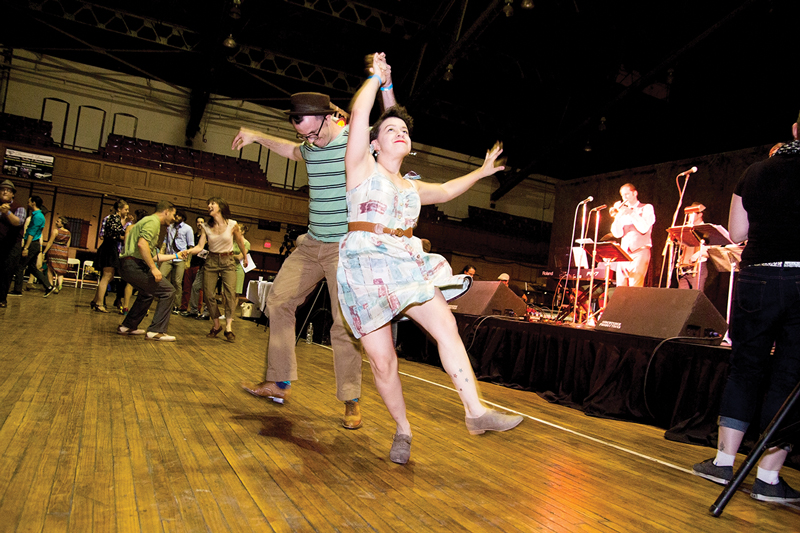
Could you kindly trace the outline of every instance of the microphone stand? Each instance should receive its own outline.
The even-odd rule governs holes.
[[[669,250],[668,272],[667,273],[666,286],[668,287],[671,282],[674,265],[674,246],[671,239],[668,238],[663,252],[662,253],[662,267],[659,282],[659,287],[660,289],[663,276],[664,266],[666,260],[667,250]],[[676,182],[679,192],[679,199],[677,207],[673,215],[672,221],[669,227],[671,228],[675,226],[676,220],[682,206],[685,190],[687,186],[690,173],[682,172],[676,178]],[[679,181],[681,176],[684,176],[684,183],[682,188]]]
[[[573,315],[573,325],[577,324],[577,320],[578,314],[577,314],[579,295],[579,287],[581,267],[581,261],[585,256],[584,244],[582,243],[579,245],[584,252],[577,262],[575,286],[575,293]],[[582,211],[581,232],[581,242],[585,238],[587,214],[586,210],[588,201],[582,202],[583,207]]]
[[[575,210],[573,221],[572,234],[570,239],[568,259],[567,267],[565,277],[565,285],[564,290],[561,294],[561,299],[557,306],[559,310],[564,304],[564,300],[565,294],[568,289],[569,280],[569,276],[571,268],[573,253],[572,243],[574,242],[575,233],[577,222],[577,216],[579,208],[581,204],[579,204]]]
[[[596,255],[599,223],[600,219],[600,212],[601,208],[596,208],[591,211],[595,211],[595,224],[593,244],[589,292],[587,316],[587,325],[591,327],[596,325],[591,305],[594,287],[596,259]]]

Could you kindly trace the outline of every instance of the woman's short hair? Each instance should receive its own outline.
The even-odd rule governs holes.
[[[123,208],[123,207],[128,205],[127,201],[123,199],[118,199],[113,205],[113,207],[114,211],[118,211]]]
[[[408,130],[409,136],[412,134],[413,126],[413,118],[408,113],[405,107],[397,105],[394,105],[384,111],[373,125],[370,132],[370,143],[376,139],[377,139],[378,133],[382,124],[386,119],[395,117],[401,119],[405,124]]]

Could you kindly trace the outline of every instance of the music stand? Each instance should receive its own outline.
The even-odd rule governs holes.
[[[730,318],[732,302],[732,294],[735,274],[738,270],[738,266],[740,262],[743,247],[736,245],[721,247],[715,246],[709,248],[709,258],[713,263],[719,272],[730,272],[728,288],[727,303],[726,320],[730,325]],[[723,340],[729,343],[730,327]]]
[[[728,232],[725,228],[719,225],[711,224],[700,224],[689,226],[674,226],[666,229],[672,241],[676,242],[683,246],[698,247],[702,245],[711,246],[723,246],[734,244],[730,239]],[[672,259],[670,259],[670,263],[668,271],[667,286],[670,285],[673,268]],[[701,274],[698,270],[697,274],[698,280]]]
[[[668,228],[667,231],[672,239],[683,244],[694,247],[699,246],[702,239],[707,246],[723,246],[733,244],[726,229],[720,225],[710,224],[700,224],[692,226],[676,226]]]
[[[694,247],[699,246],[701,240],[700,236],[696,231],[696,226],[675,226],[667,229],[668,234],[672,240],[681,244]]]
[[[606,264],[606,273],[604,297],[603,305],[600,311],[604,310],[607,304],[610,275],[610,263],[618,261],[631,261],[633,260],[627,252],[616,242],[599,242],[594,244],[594,253],[602,259]]]
[[[724,246],[734,244],[729,235],[728,231],[723,226],[714,224],[699,224],[694,226],[693,227],[695,232],[702,236],[705,241],[706,245],[713,246]]]

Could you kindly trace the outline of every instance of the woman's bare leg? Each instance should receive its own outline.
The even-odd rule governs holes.
[[[441,292],[437,288],[435,297],[427,302],[406,309],[405,314],[426,330],[427,333],[437,341],[440,359],[445,370],[450,376],[464,406],[467,417],[474,418],[482,416],[487,410],[480,401],[475,377],[466,350],[458,333],[455,319]]]
[[[96,305],[104,308],[105,296],[109,282],[113,279],[114,273],[114,267],[104,267],[101,278],[98,285],[94,300],[93,300]]]
[[[130,300],[133,294],[133,287],[132,285],[128,283],[125,288],[124,295],[124,299],[123,308],[126,310],[130,308]]]
[[[390,324],[386,324],[379,329],[365,335],[361,339],[362,345],[367,353],[375,380],[376,387],[390,413],[397,425],[397,434],[411,435],[411,427],[406,414],[406,406],[403,395],[402,386],[398,370],[398,363],[392,340]]]

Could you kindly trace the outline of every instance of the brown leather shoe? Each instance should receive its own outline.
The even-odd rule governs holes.
[[[222,326],[215,328],[214,329],[213,325],[207,337],[211,338],[215,338],[223,329]]]
[[[231,331],[226,331],[225,330],[224,335],[227,341],[232,342],[236,341],[235,340],[235,334]]]
[[[290,386],[284,389],[279,388],[275,382],[264,382],[257,384],[252,384],[245,382],[241,384],[241,385],[244,390],[255,396],[272,399],[274,402],[282,404],[289,399],[291,392],[291,388]]]
[[[359,402],[350,400],[345,402],[345,413],[342,422],[342,426],[347,429],[359,429],[362,425],[362,417]]]

